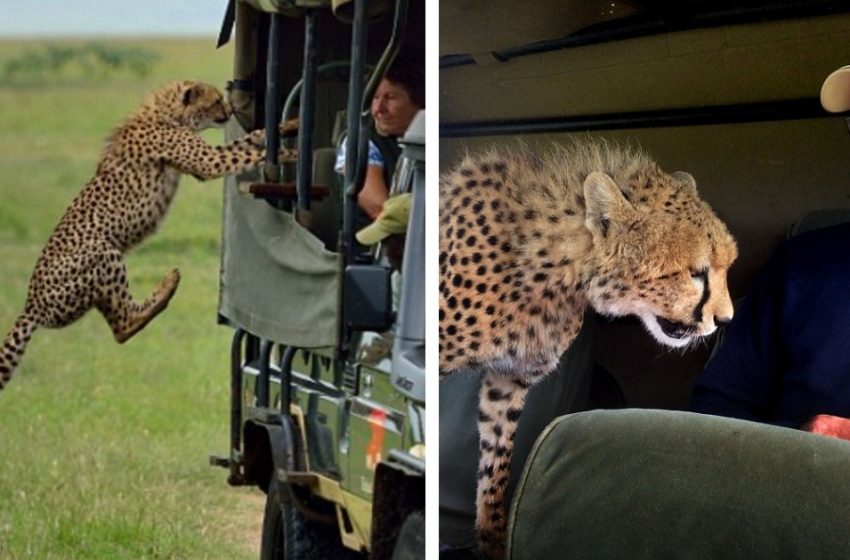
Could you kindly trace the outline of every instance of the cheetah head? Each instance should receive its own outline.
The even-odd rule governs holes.
[[[179,86],[179,109],[182,113],[182,119],[192,130],[197,131],[215,127],[223,127],[229,119],[231,111],[229,106],[218,89],[211,85],[198,82],[181,82]]]
[[[709,335],[732,318],[733,308],[727,286],[727,271],[737,256],[737,245],[727,229],[707,204],[698,197],[694,178],[687,173],[661,174],[661,184],[654,186],[654,193],[634,205],[610,176],[597,172],[589,175],[583,185],[586,204],[585,226],[590,232],[593,244],[590,271],[585,277],[589,301],[598,312],[613,316],[636,315],[659,343],[672,347],[685,347],[693,341]]]

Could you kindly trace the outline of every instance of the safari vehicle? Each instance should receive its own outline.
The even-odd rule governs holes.
[[[823,226],[849,217],[850,139],[844,118],[825,111],[818,96],[829,73],[850,63],[850,3],[834,1],[689,1],[666,3],[637,0],[440,3],[440,170],[449,170],[468,150],[520,140],[534,148],[589,135],[643,148],[666,170],[686,170],[696,178],[698,189],[736,237],[740,254],[729,273],[732,300],[741,298],[771,254],[795,224]],[[635,319],[591,316],[556,372],[529,393],[512,458],[509,557],[516,558],[706,558],[849,557],[847,490],[835,465],[850,462],[847,444],[801,432],[686,413],[693,384],[717,345],[716,339],[683,352],[662,349]],[[441,407],[440,494],[441,557],[470,557],[476,543],[473,527],[477,438],[475,421],[478,376],[455,376],[440,383],[441,400],[451,395],[453,407]],[[661,409],[602,412],[600,408]],[[805,479],[811,494],[794,490]]]
[[[297,139],[267,133],[267,161],[261,172],[229,178],[225,184],[219,317],[222,322],[235,328],[231,351],[231,426],[229,454],[210,461],[229,470],[228,484],[257,486],[267,494],[260,557],[264,559],[321,558],[416,558],[424,556],[425,399],[424,374],[424,110],[400,141],[402,150],[392,191],[412,194],[400,293],[393,299],[391,271],[378,252],[355,243],[355,200],[363,181],[370,121],[369,103],[382,76],[398,52],[424,45],[424,3],[410,0],[391,2],[241,1],[230,2],[220,41],[235,40],[234,74],[227,91],[235,114],[225,132],[229,140],[255,129],[277,131],[281,122],[299,118]],[[333,170],[341,129],[345,130],[348,154],[344,179]],[[299,158],[294,166],[277,161],[281,145],[298,148]]]

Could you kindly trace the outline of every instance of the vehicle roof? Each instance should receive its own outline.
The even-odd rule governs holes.
[[[537,50],[590,41],[608,40],[618,32],[638,36],[670,31],[756,21],[765,21],[815,15],[825,15],[850,11],[850,6],[839,0],[793,1],[759,0],[681,0],[675,3],[657,0],[540,0],[519,5],[511,0],[473,0],[465,2],[444,2],[440,8],[440,54],[442,63],[459,63],[454,57],[484,53],[495,53],[498,59],[521,55],[521,50],[532,46]],[[477,23],[473,26],[469,25],[470,20]]]
[[[669,26],[670,31],[636,35],[616,41],[594,41],[577,47],[537,48],[523,55],[515,48],[565,32],[586,33],[587,25],[602,22],[610,28],[647,15],[634,11],[634,2],[539,2],[543,5],[559,5],[548,15],[534,2],[534,7],[515,16],[518,30],[503,33],[492,30],[508,27],[504,13],[495,9],[506,1],[475,2],[482,10],[475,18],[486,23],[459,32],[451,30],[472,16],[457,6],[441,10],[441,96],[441,119],[442,123],[607,114],[806,99],[819,109],[817,98],[824,77],[850,59],[850,6],[824,14],[823,8],[794,12],[795,18],[779,17],[756,21],[727,14],[726,23],[700,28]],[[631,8],[633,15],[606,21],[604,13],[593,20],[590,5],[597,9],[613,4],[612,10]],[[496,48],[510,44],[514,54],[506,58]],[[565,24],[568,13],[576,15]],[[698,5],[717,3],[689,2]]]

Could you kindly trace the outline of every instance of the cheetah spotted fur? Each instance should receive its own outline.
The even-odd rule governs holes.
[[[539,156],[525,147],[502,147],[468,157],[440,179],[440,369],[442,377],[465,367],[483,370],[478,418],[480,449],[476,513],[480,550],[490,558],[504,558],[507,516],[504,500],[515,433],[528,389],[552,370],[578,334],[587,305],[608,316],[637,315],[659,343],[674,347],[685,347],[731,319],[733,311],[726,284],[726,272],[737,256],[737,244],[709,206],[698,197],[694,177],[684,172],[668,174],[643,152],[591,140],[554,147]]]
[[[39,327],[59,328],[71,324],[92,308],[101,312],[119,343],[123,343],[142,329],[167,306],[179,283],[179,273],[176,268],[163,278],[150,298],[141,303],[134,301],[130,293],[123,254],[153,232],[164,217],[175,194],[180,176],[187,173],[201,180],[207,180],[253,168],[264,160],[264,130],[255,131],[225,146],[210,146],[196,132],[215,126],[223,126],[230,116],[230,110],[219,91],[212,86],[197,82],[183,81],[170,83],[151,93],[136,111],[112,132],[108,139],[94,177],[81,191],[63,215],[37,261],[30,283],[24,310],[5,339],[0,354],[0,390],[8,383],[35,329]],[[281,159],[293,160],[294,150],[281,150]]]

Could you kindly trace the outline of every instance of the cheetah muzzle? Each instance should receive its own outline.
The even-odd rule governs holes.
[[[504,498],[509,479],[513,439],[528,390],[552,371],[579,331],[587,306],[607,316],[637,315],[658,343],[671,347],[685,347],[710,334],[731,318],[733,310],[726,285],[727,270],[737,256],[737,246],[725,226],[698,195],[694,178],[685,172],[667,173],[644,153],[600,142],[590,141],[554,147],[541,155],[519,146],[497,148],[467,158],[440,179],[440,373],[445,376],[468,367],[484,370],[477,419],[480,436],[476,513],[480,550],[490,558],[504,558],[507,517]]]
[[[169,304],[181,277],[176,269],[163,278],[151,296],[140,304],[131,297],[123,254],[154,232],[164,217],[176,192],[180,176],[188,173],[204,181],[257,167],[265,158],[265,135],[263,130],[255,131],[225,146],[211,146],[198,136],[199,131],[226,123],[230,117],[230,108],[216,88],[199,82],[182,81],[170,83],[151,93],[129,118],[116,128],[108,139],[94,177],[80,192],[60,220],[37,261],[30,283],[24,310],[5,339],[0,354],[0,390],[8,383],[34,330],[39,327],[59,328],[71,324],[94,307],[104,316],[118,342],[123,343],[141,330]],[[296,155],[294,150],[281,150],[280,161],[292,161]],[[297,122],[290,121],[281,128],[285,133],[297,127]]]

